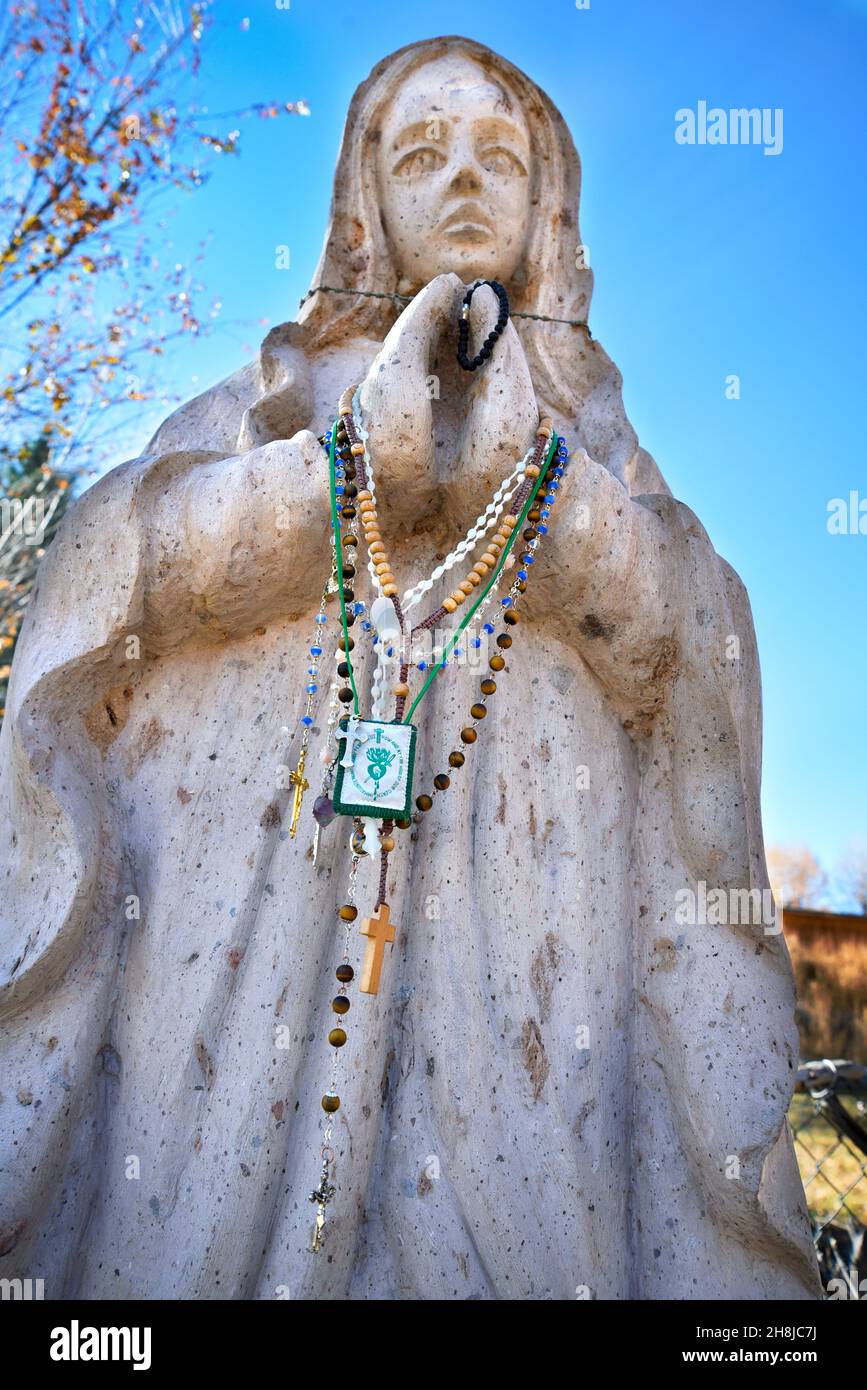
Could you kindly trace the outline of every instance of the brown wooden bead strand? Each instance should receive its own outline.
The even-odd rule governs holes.
[[[383,596],[395,598],[399,592],[378,525],[378,518],[372,496],[367,486],[366,454],[364,445],[357,433],[352,416],[352,401],[355,390],[354,386],[343,393],[340,404],[340,415],[350,442],[350,449],[360,485],[356,498],[370,558],[382,589]]]
[[[367,474],[365,447],[358,435],[351,411],[356,388],[352,385],[341,395],[333,451],[340,459],[344,483],[340,513],[346,522],[358,521],[359,533],[363,532],[370,562],[382,593],[393,600],[403,642],[406,636],[406,625]],[[492,536],[485,539],[483,552],[449,596],[428,617],[411,629],[410,638],[417,632],[433,626],[447,613],[454,613],[480,586],[486,588],[513,540],[518,520],[542,471],[543,458],[553,434],[553,422],[546,417],[539,421],[536,443],[522,481]],[[364,919],[360,930],[369,939],[358,988],[365,993],[377,993],[384,945],[396,939],[386,899],[388,856],[395,849],[394,828],[409,828],[412,820],[383,820],[380,831],[380,860],[379,891],[373,916]],[[333,1085],[320,1099],[327,1118],[320,1183],[309,1199],[317,1203],[317,1219],[311,1249],[320,1250],[326,1205],[336,1190],[329,1183],[329,1164],[334,1162],[330,1144],[332,1120],[342,1102]],[[342,1025],[351,1005],[345,990],[355,973],[346,958],[337,968],[338,991],[330,1005],[334,1016],[327,1040],[337,1055],[347,1042],[347,1031]],[[353,582],[357,577],[356,535],[343,534],[336,559],[346,605],[354,600]],[[498,689],[493,676],[486,674],[480,681],[481,698],[474,701],[469,712],[473,721],[461,730],[460,741],[465,749],[477,742],[477,727],[487,714],[486,699]],[[443,794],[451,787],[451,776],[465,766],[466,754],[457,747],[448,756],[449,772],[440,772],[433,778],[435,791]],[[407,664],[402,661],[398,680],[393,687],[398,720],[410,695]],[[338,639],[338,675],[343,680],[350,671],[348,655],[355,644],[348,634]],[[538,542],[539,507],[528,512],[523,539],[531,547]],[[347,902],[337,910],[346,929],[359,917],[355,903]],[[433,807],[433,796],[422,792],[416,798],[417,811],[425,813]],[[502,621],[513,629],[520,620],[510,600]],[[488,661],[491,672],[505,669],[505,658],[497,651]],[[508,631],[497,635],[498,648],[507,650],[513,641]],[[353,698],[348,686],[337,693],[342,704]],[[511,593],[525,591],[526,582],[512,584]],[[353,842],[355,867],[363,850]]]

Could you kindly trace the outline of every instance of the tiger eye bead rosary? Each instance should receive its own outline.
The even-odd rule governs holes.
[[[319,1184],[308,1196],[317,1208],[311,1250],[322,1249],[327,1206],[335,1198],[333,1124],[341,1103],[338,1088],[341,1052],[348,1039],[349,989],[357,977],[350,959],[358,909],[356,902],[360,862],[379,850],[379,887],[372,913],[359,923],[366,945],[357,991],[377,995],[386,951],[397,934],[385,896],[389,857],[396,847],[395,830],[404,831],[433,811],[436,796],[446,793],[475,743],[520,620],[520,603],[549,524],[570,455],[549,418],[540,419],[533,444],[502,484],[462,541],[431,573],[401,595],[377,510],[375,473],[355,386],[341,396],[336,422],[321,440],[327,456],[332,520],[331,561],[319,612],[315,616],[298,763],[290,778],[294,790],[290,835],[296,837],[307,778],[305,774],[325,644],[327,601],[337,595],[339,612],[335,678],[331,681],[321,787],[314,804],[314,863],[318,855],[320,831],[337,817],[347,818],[349,863],[346,899],[337,912],[343,943],[328,1037],[332,1059],[330,1084],[320,1100],[323,1112]],[[459,730],[445,768],[432,777],[432,790],[413,795],[417,728],[412,719],[436,679],[463,654],[458,644],[462,636],[476,651],[493,636],[496,644],[465,725]],[[508,300],[503,286],[488,281],[501,304],[498,322],[475,358],[469,359],[468,310],[475,284],[464,298],[458,332],[458,359],[465,370],[475,370],[487,360],[508,319]],[[362,716],[351,628],[371,635],[375,657],[368,716]],[[411,625],[409,613],[451,568],[477,552],[464,577],[423,620]],[[439,648],[416,661],[416,642],[456,618]],[[373,595],[370,607],[355,595],[364,565],[359,555],[359,531],[363,537]],[[515,573],[499,601],[503,630],[484,613],[495,601],[504,576]]]

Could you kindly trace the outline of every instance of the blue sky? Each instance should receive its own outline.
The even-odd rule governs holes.
[[[215,113],[267,98],[307,99],[313,115],[245,126],[240,157],[218,165],[208,186],[182,205],[171,233],[180,258],[207,231],[214,235],[205,265],[206,287],[222,300],[225,325],[175,358],[177,391],[190,396],[235,369],[253,353],[267,325],[295,315],[319,257],[342,121],[353,89],[380,57],[407,42],[434,34],[463,33],[493,46],[528,72],[559,105],[576,139],[585,170],[580,224],[597,280],[590,326],[622,370],[627,411],[676,495],[691,506],[750,589],[762,660],[765,709],[764,809],[766,839],[807,843],[830,868],[849,840],[866,835],[867,536],[827,534],[828,499],[867,493],[862,417],[866,363],[864,72],[867,68],[867,0],[734,0],[688,4],[665,0],[594,0],[582,11],[570,0],[438,0],[434,6],[363,0],[293,0],[286,11],[270,0],[216,0],[217,23],[207,47],[198,98]],[[682,146],[674,140],[675,112],[704,100],[711,107],[783,108],[784,141],[778,157],[747,146]],[[275,269],[275,246],[291,248],[291,270]],[[740,400],[725,398],[728,375],[740,377]]]

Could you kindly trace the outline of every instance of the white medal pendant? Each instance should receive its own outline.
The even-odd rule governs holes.
[[[412,725],[382,720],[350,719],[346,731],[338,734],[341,746],[332,804],[337,814],[382,819],[408,819],[411,814],[412,783],[417,729]]]

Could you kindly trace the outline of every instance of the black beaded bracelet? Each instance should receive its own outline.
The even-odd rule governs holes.
[[[459,363],[464,370],[474,371],[491,357],[494,344],[502,333],[509,319],[509,305],[507,292],[501,283],[493,280],[484,280],[478,282],[467,291],[463,303],[459,323],[457,357]],[[499,315],[495,326],[488,335],[476,356],[472,359],[468,358],[469,338],[469,311],[473,293],[483,284],[488,285],[495,293],[499,302]]]

